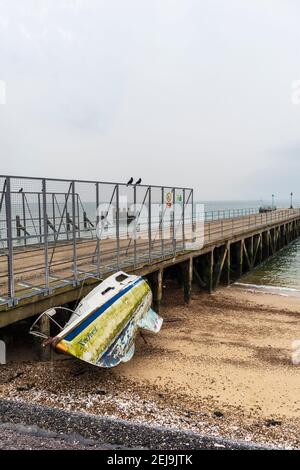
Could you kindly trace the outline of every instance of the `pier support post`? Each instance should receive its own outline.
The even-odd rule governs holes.
[[[283,248],[285,245],[285,225],[283,224],[280,228],[280,248]]]
[[[152,283],[153,303],[153,309],[154,309],[156,313],[160,313],[160,309],[163,292],[163,270],[161,269],[152,274]]]
[[[187,304],[191,303],[190,302],[192,290],[193,269],[193,259],[192,257],[183,263],[183,273],[184,293],[184,302]]]
[[[36,349],[38,358],[41,362],[45,362],[50,361],[51,357],[51,348],[50,346],[46,346],[45,348],[42,346],[40,341],[36,341]],[[48,337],[50,336],[50,322],[49,318],[45,315],[41,318],[40,323],[40,331]]]
[[[226,273],[226,282],[227,286],[229,286],[231,282],[231,246],[229,242],[227,244],[227,256]]]
[[[260,250],[261,244],[261,234],[260,234],[253,236],[253,267],[261,262]]]
[[[252,235],[250,238],[248,253],[249,251],[250,266],[251,264],[250,268],[253,268],[254,264],[254,238]]]
[[[225,277],[223,271],[224,266],[226,266],[225,263],[228,253],[228,243],[220,248],[219,248],[217,252],[217,258],[214,269],[213,284],[215,290],[218,286],[222,278],[224,282]]]
[[[263,259],[263,235],[261,232],[259,242],[259,256],[260,264],[262,263]]]
[[[208,274],[208,282],[209,292],[212,293],[214,288],[213,279],[214,281],[214,251],[213,249],[210,253],[209,263]]]
[[[244,244],[244,240],[241,240],[240,243],[239,251],[238,255],[239,273],[239,277],[241,277],[243,273],[243,260]]]
[[[281,246],[280,245],[280,228],[279,226],[276,230],[275,246],[275,250],[277,251],[280,250]]]
[[[274,242],[274,229],[271,229],[268,231],[269,235],[269,252],[271,247],[272,255],[276,254],[275,253]]]
[[[198,284],[200,290],[204,289],[207,287],[207,283],[205,281],[205,271],[206,267],[205,260],[206,256],[204,254],[204,256],[196,258],[194,258],[193,267],[193,277]],[[204,279],[203,276],[203,272],[204,274]]]
[[[269,231],[264,231],[262,235],[263,251],[263,258],[266,259],[269,257]]]

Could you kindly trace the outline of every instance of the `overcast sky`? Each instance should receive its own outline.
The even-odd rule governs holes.
[[[121,181],[141,176],[145,183],[194,186],[200,199],[250,199],[266,198],[273,192],[283,198],[292,190],[300,199],[300,105],[291,104],[291,82],[300,79],[300,3],[295,0],[141,0],[0,0],[0,79],[6,83],[6,105],[0,105],[0,133],[1,173]]]

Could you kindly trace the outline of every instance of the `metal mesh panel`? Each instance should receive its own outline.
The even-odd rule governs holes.
[[[6,180],[4,177],[0,177],[0,303],[6,303],[8,295],[8,284],[7,280],[8,276],[8,264],[7,235],[6,212],[5,190],[6,188]]]
[[[24,297],[43,295],[67,285],[76,285],[91,277],[99,279],[111,272],[121,269],[128,270],[173,256],[191,247],[203,221],[202,216],[193,200],[193,191],[188,188],[181,188],[123,184],[92,181],[82,181],[0,176],[0,303],[15,303]],[[287,209],[261,214],[253,209],[205,213],[205,244],[231,237],[257,226],[265,227],[278,221],[289,220],[299,215],[300,209]]]

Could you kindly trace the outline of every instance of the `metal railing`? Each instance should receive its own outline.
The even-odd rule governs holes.
[[[15,304],[21,299],[35,295],[47,295],[59,287],[70,285],[77,285],[89,277],[100,279],[109,273],[121,269],[134,268],[172,257],[189,249],[202,225],[204,233],[204,245],[248,231],[255,227],[270,225],[282,220],[289,220],[300,216],[300,209],[286,209],[260,214],[257,209],[232,209],[225,211],[213,211],[197,213],[193,189],[163,186],[131,185],[93,181],[5,176],[0,176],[0,304]]]
[[[131,185],[93,181],[5,176],[0,176],[0,303],[16,303],[19,299],[40,293],[46,295],[59,286],[70,284],[76,285],[88,277],[100,278],[107,273],[128,267],[134,267],[170,256],[184,250],[187,243],[192,240],[193,235],[189,227],[193,227],[193,190],[189,188],[147,185]]]
[[[264,213],[255,213],[246,215],[236,218],[231,218],[217,219],[209,223],[205,224],[205,243],[207,244],[219,240],[232,238],[241,234],[245,234],[253,229],[259,228],[263,229],[265,227],[272,226],[280,222],[292,220],[300,217],[300,208],[295,208],[293,209],[279,209]]]
[[[228,219],[242,217],[253,214],[259,213],[259,208],[232,208],[234,209],[216,210],[205,211],[205,221],[210,221],[224,219]]]

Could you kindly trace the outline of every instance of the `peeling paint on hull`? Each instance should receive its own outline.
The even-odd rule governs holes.
[[[68,354],[93,365],[101,367],[113,367],[132,358],[135,349],[134,341],[139,328],[146,329],[155,333],[161,329],[162,319],[151,309],[152,299],[152,293],[148,284],[143,278],[135,276],[129,276],[124,273],[117,273],[106,280],[91,292],[81,303],[78,310],[76,310],[66,326],[51,342],[52,346],[56,351]],[[115,282],[121,275],[127,279],[125,284]],[[111,292],[107,298],[102,296],[107,291],[115,292],[112,296]],[[103,284],[103,292],[100,291]],[[92,304],[96,308],[90,308]]]

